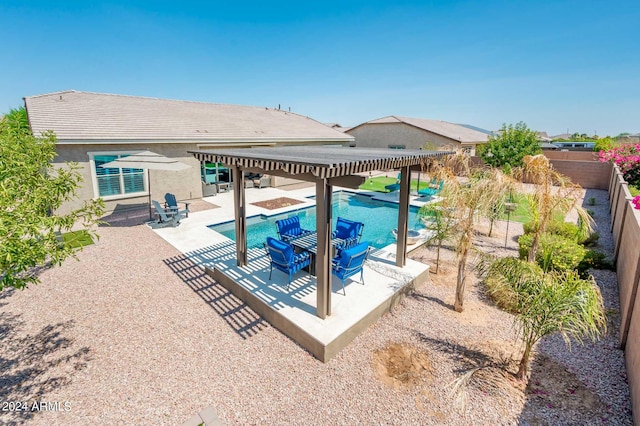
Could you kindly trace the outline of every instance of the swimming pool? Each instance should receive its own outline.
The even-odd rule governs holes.
[[[339,190],[332,195],[332,221],[334,230],[338,216],[364,223],[362,241],[369,241],[373,247],[380,248],[396,242],[390,231],[397,227],[398,204],[375,200],[368,196]],[[275,221],[297,215],[299,216],[302,228],[315,230],[316,223],[315,206],[272,216],[258,215],[247,218],[247,248],[262,247],[268,235],[277,239]],[[225,223],[209,226],[209,228],[235,241],[235,222],[231,221]],[[418,207],[409,206],[409,229],[423,229],[424,226],[418,218]]]

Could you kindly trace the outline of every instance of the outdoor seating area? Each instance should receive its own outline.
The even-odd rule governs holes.
[[[280,239],[268,237],[264,245],[270,264],[269,280],[271,280],[274,267],[288,275],[287,291],[290,286],[293,274],[305,268],[310,275],[315,276],[315,258],[317,254],[317,232],[301,228],[299,215],[295,215],[285,219],[276,221],[277,232]],[[345,294],[344,281],[360,272],[362,281],[362,271],[370,246],[370,242],[360,243],[364,223],[338,217],[336,227],[332,234],[332,273],[341,280],[344,296]]]
[[[282,241],[288,242],[296,238],[302,237],[309,234],[315,232],[310,230],[301,228],[300,221],[299,217],[297,215],[286,219],[276,221],[277,232],[279,237]]]
[[[178,202],[175,195],[171,193],[166,193],[164,199],[165,197],[165,203],[164,207],[171,210],[176,212],[180,212],[181,210],[178,205]],[[189,202],[180,202],[185,205],[183,210],[185,217],[188,217],[189,209]]]
[[[428,188],[418,190],[418,195],[425,197],[433,197],[437,195],[443,189],[444,185],[444,180],[440,180],[439,183],[436,178],[433,178],[430,183]]]
[[[156,216],[155,226],[159,227],[163,227],[168,226],[174,227],[179,225],[181,219],[188,216],[188,210],[180,210],[176,207],[162,207],[157,200],[152,200],[152,203],[155,210]]]

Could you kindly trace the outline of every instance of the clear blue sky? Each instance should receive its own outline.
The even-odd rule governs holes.
[[[22,105],[22,97],[68,89],[211,102],[287,108],[325,122],[338,122],[346,127],[391,114],[437,119],[495,129],[506,123],[525,121],[531,128],[552,133],[576,132],[605,135],[640,131],[640,1],[374,1],[218,1],[126,2],[40,1],[6,1],[0,4],[0,34],[2,57],[0,72],[0,113]]]

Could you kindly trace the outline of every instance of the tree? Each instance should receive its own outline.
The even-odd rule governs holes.
[[[456,292],[454,308],[458,313],[463,311],[467,263],[469,254],[473,246],[476,219],[480,216],[486,216],[491,208],[504,193],[504,188],[509,182],[510,178],[496,168],[470,168],[469,156],[460,151],[455,154],[447,157],[443,164],[439,166],[436,175],[445,179],[444,196],[454,212],[455,232],[453,239],[455,243],[458,261]],[[467,178],[466,181],[456,178],[454,171]]]
[[[51,131],[36,138],[30,131],[25,108],[12,110],[0,120],[0,291],[7,287],[24,288],[30,283],[38,284],[39,280],[37,273],[40,268],[60,264],[79,249],[60,241],[60,234],[69,230],[77,224],[83,227],[90,235],[97,236],[90,228],[104,212],[102,200],[86,202],[81,207],[65,215],[55,213],[62,203],[74,198],[77,189],[82,180],[76,164],[69,164],[65,167],[58,168],[51,165],[55,155],[56,137]]]
[[[535,192],[529,195],[528,199],[534,220],[532,244],[528,256],[528,261],[535,262],[541,235],[544,233],[554,214],[559,212],[566,214],[570,209],[575,209],[578,215],[581,232],[587,236],[592,229],[593,220],[586,210],[578,205],[581,186],[572,183],[568,177],[554,170],[548,159],[543,154],[532,156],[526,156],[523,160],[524,166],[522,170],[524,177],[535,185]]]
[[[528,373],[531,353],[535,344],[544,336],[560,332],[570,347],[572,337],[581,343],[584,336],[596,340],[600,335],[602,330],[606,329],[606,319],[602,297],[599,288],[591,276],[588,280],[580,279],[576,271],[568,271],[544,273],[541,268],[533,263],[512,258],[504,258],[490,263],[483,272],[488,291],[498,305],[515,315],[514,321],[517,326],[524,348],[517,375],[520,380],[525,379]]]
[[[616,145],[616,143],[614,139],[608,136],[596,140],[593,151],[594,150],[595,152],[606,151],[613,149]]]
[[[455,224],[455,217],[451,207],[448,204],[448,198],[444,198],[440,203],[428,203],[422,206],[419,211],[420,217],[426,228],[432,234],[425,244],[431,245],[434,241],[437,245],[437,250],[435,274],[438,274],[440,256],[440,252],[443,242],[449,239],[453,236]]]
[[[520,122],[515,125],[508,125],[504,124],[499,132],[498,136],[490,136],[488,142],[481,150],[480,156],[486,164],[495,167],[502,167],[508,169],[521,166],[523,157],[527,155],[533,155],[541,153],[541,149],[536,132],[528,128],[525,123]]]

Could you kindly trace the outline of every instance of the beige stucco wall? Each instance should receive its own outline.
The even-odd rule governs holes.
[[[73,161],[79,164],[83,182],[77,193],[77,198],[64,204],[57,212],[63,214],[81,206],[84,200],[89,200],[96,197],[93,180],[89,153],[114,153],[130,151],[136,152],[144,150],[148,150],[180,161],[193,167],[182,171],[151,170],[149,174],[151,192],[151,198],[163,202],[165,193],[169,192],[174,194],[178,200],[187,200],[203,197],[201,179],[200,162],[186,151],[193,150],[203,150],[215,148],[250,148],[250,144],[241,145],[237,144],[220,144],[210,145],[183,143],[160,143],[146,144],[142,143],[120,144],[60,144],[56,145],[57,156],[54,160],[54,166],[63,167],[65,162]],[[148,196],[131,196],[125,195],[104,200],[107,214],[116,210],[130,209],[148,206]],[[315,142],[311,141],[306,143],[277,143],[273,145],[333,145],[348,146],[349,142]],[[289,185],[300,181],[282,178],[273,185]]]
[[[82,185],[77,192],[77,198],[65,204],[59,209],[60,213],[65,213],[80,206],[84,200],[89,200],[95,198],[94,185],[91,170],[89,153],[101,153],[149,150],[178,160],[193,167],[182,171],[151,170],[149,174],[152,199],[160,201],[164,200],[164,194],[168,192],[175,194],[178,200],[186,200],[203,196],[200,181],[200,162],[186,151],[198,149],[195,144],[143,144],[121,145],[95,145],[83,144],[74,145],[58,144],[56,150],[58,155],[54,160],[54,166],[63,167],[65,162],[73,161],[78,163],[83,180]],[[124,196],[104,201],[108,213],[118,209],[132,208],[148,205],[148,196],[139,197]]]
[[[357,147],[366,147],[387,148],[391,145],[405,145],[405,149],[419,149],[424,147],[426,143],[431,143],[434,147],[438,147],[454,145],[460,146],[460,143],[448,138],[402,123],[380,123],[378,124],[365,124],[349,130],[345,132],[355,137]]]

